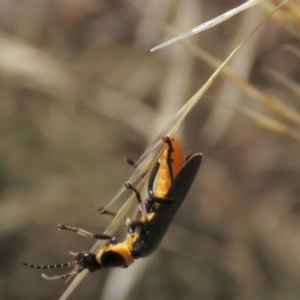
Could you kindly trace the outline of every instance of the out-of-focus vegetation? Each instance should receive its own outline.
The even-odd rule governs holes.
[[[1,242],[0,299],[57,299],[67,286],[62,281],[48,282],[40,278],[40,272],[20,266],[21,260],[43,265],[70,261],[69,251],[89,250],[95,242],[67,232],[57,232],[56,225],[61,222],[101,233],[110,222],[109,216],[99,216],[97,208],[108,202],[129,174],[130,168],[122,159],[127,155],[137,159],[148,143],[183,104],[208,78],[214,70],[211,66],[224,59],[251,31],[270,8],[272,1],[251,9],[191,39],[202,52],[202,60],[191,50],[179,44],[151,54],[148,50],[171,36],[164,33],[162,23],[172,24],[179,32],[183,32],[238,5],[244,1],[220,0],[108,1],[83,0],[37,1],[1,0],[0,7],[0,235]],[[231,71],[217,81],[203,100],[191,112],[179,134],[186,150],[201,151],[205,159],[193,188],[160,247],[151,257],[138,261],[128,270],[104,271],[89,275],[69,299],[300,299],[300,218],[299,213],[300,167],[298,134],[299,86],[299,58],[297,50],[299,34],[299,1],[294,1],[269,20],[241,50],[230,65]],[[126,290],[124,286],[129,279],[134,283]],[[283,131],[274,120],[288,127]],[[46,274],[58,274],[61,269]]]

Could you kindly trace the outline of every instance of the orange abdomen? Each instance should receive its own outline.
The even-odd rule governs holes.
[[[168,148],[167,146],[166,148],[163,152],[160,157],[160,165],[157,177],[155,196],[163,198],[166,194],[171,186],[171,179],[167,162]],[[183,151],[180,144],[178,139],[175,136],[171,139],[173,150],[171,154],[171,164],[173,173],[173,177],[175,178],[182,167],[185,161]]]

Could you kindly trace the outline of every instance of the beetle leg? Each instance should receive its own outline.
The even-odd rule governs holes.
[[[148,206],[150,205],[151,207],[152,203],[154,203],[169,205],[174,203],[174,198],[172,197],[166,197],[162,198],[158,197],[152,197],[151,199],[145,200],[147,201],[146,206],[148,205]]]
[[[147,215],[145,207],[140,195],[140,193],[130,184],[132,183],[126,182],[125,181],[124,185],[127,189],[131,190],[135,193],[138,203],[139,209],[145,221],[146,219],[147,221]]]
[[[127,228],[128,233],[132,236],[134,235],[135,227],[133,226],[131,226],[131,222],[129,218],[127,217],[125,220],[125,224]]]
[[[136,169],[137,167],[135,163],[132,158],[131,158],[127,156],[125,158],[125,162],[131,166]]]
[[[104,207],[99,207],[98,210],[100,214],[107,215],[115,217],[115,216],[118,214],[105,209]]]
[[[153,191],[154,182],[160,166],[159,162],[157,162],[157,163],[153,170],[149,179],[148,186],[148,191],[150,199],[149,198],[145,204],[147,212],[147,213],[156,211],[155,210],[154,203],[156,203],[168,205],[174,203],[174,198],[172,197],[156,197]],[[174,179],[172,165],[172,160],[171,156],[173,149],[172,143],[171,139],[167,136],[165,136],[161,139],[168,145],[167,162],[168,168],[171,180],[171,189],[175,190],[174,189]],[[173,193],[174,195],[174,190]]]
[[[83,236],[95,239],[104,240],[110,240],[111,244],[115,245],[116,243],[117,245],[117,239],[114,237],[109,235],[103,234],[96,234],[83,230],[83,229],[62,224],[58,224],[57,226],[59,230],[67,230],[78,234]]]
[[[151,197],[145,201],[146,212],[149,214],[150,213],[152,213],[156,211],[155,205],[154,204],[156,203],[164,205],[170,205],[174,203],[174,198],[172,197],[167,197],[161,198],[153,196]]]
[[[172,160],[171,155],[173,151],[172,141],[171,140],[168,136],[164,136],[162,139],[168,146],[167,159],[167,163],[169,171],[171,182],[171,188],[174,189],[174,178],[172,164]]]
[[[132,158],[126,156],[125,158],[125,162],[131,166],[135,169],[137,169],[137,166]],[[142,175],[141,173],[141,178],[144,178],[145,174],[146,176],[147,171],[145,171]]]
[[[145,223],[146,222],[136,220],[130,221],[130,219],[128,218],[126,218],[125,222],[127,229],[128,233],[132,236],[133,236],[136,229],[136,228],[140,227],[144,227]]]

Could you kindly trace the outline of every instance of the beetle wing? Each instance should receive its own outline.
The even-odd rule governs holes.
[[[168,198],[174,198],[174,203],[166,205],[161,204],[158,208],[153,217],[146,227],[141,233],[140,237],[134,244],[134,250],[137,256],[144,257],[150,255],[158,246],[166,233],[176,214],[183,202],[196,176],[202,161],[202,154],[196,153],[188,159],[188,160],[180,170],[174,181],[174,188],[170,188],[166,196]]]

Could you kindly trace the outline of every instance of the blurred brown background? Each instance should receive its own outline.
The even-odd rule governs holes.
[[[136,159],[172,116],[205,82],[214,70],[208,63],[197,58],[182,45],[177,44],[152,54],[150,48],[171,37],[164,32],[163,24],[172,24],[181,33],[244,2],[229,0],[136,0],[132,1],[70,0],[1,0],[0,5],[0,180],[0,299],[57,299],[66,288],[64,281],[48,282],[40,278],[41,271],[20,266],[21,261],[37,264],[51,264],[70,261],[69,251],[89,250],[95,241],[66,232],[57,232],[56,225],[61,222],[101,233],[110,222],[109,217],[98,215],[97,208],[108,202],[127,178],[131,168],[122,159],[127,155]],[[186,150],[201,151],[204,155],[204,162],[192,190],[159,249],[149,258],[137,261],[131,269],[90,273],[69,299],[264,299],[300,299],[300,231],[299,210],[300,172],[299,144],[296,139],[259,127],[257,123],[231,108],[238,106],[250,108],[292,125],[247,97],[231,82],[221,77],[188,116],[179,135]],[[299,78],[299,59],[283,46],[299,44],[296,35],[287,30],[275,19],[269,19],[230,64],[235,71],[261,91],[279,97],[284,104],[299,108],[299,99],[266,71],[273,69],[296,83]],[[266,13],[262,8],[256,7],[190,39],[198,46],[221,61],[246,37]],[[66,270],[55,270],[46,274],[58,274]],[[130,276],[132,283],[125,286]]]

